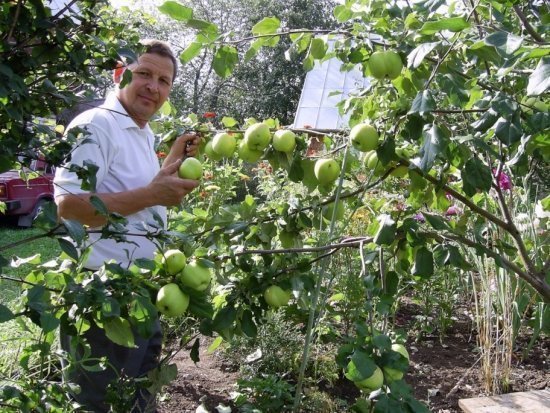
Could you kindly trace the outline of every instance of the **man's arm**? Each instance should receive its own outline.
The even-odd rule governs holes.
[[[106,221],[105,217],[99,215],[89,200],[92,195],[99,197],[110,212],[115,212],[124,216],[130,215],[156,205],[171,206],[180,204],[184,196],[190,192],[199,185],[199,181],[182,179],[178,177],[176,173],[182,160],[178,160],[163,167],[151,182],[147,186],[127,191],[115,193],[73,194],[60,195],[55,199],[58,206],[58,216],[63,218],[76,220],[85,225],[93,227],[104,225]]]

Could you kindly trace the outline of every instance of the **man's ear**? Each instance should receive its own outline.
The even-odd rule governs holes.
[[[126,69],[126,65],[125,67],[121,62],[119,62],[113,72],[113,79],[115,84],[119,84],[121,82],[123,74]]]

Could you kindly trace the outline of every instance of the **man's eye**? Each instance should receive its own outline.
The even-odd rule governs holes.
[[[139,71],[135,73],[137,74],[137,75],[141,77],[148,77],[150,76],[148,72]]]

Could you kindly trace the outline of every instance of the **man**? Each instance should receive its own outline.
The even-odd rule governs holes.
[[[84,191],[81,187],[82,182],[75,173],[69,172],[68,166],[57,169],[55,179],[55,196],[59,217],[76,220],[92,228],[99,227],[106,223],[105,217],[97,213],[90,201],[91,194],[100,198],[108,210],[125,216],[128,221],[127,228],[132,235],[127,236],[127,242],[119,242],[109,239],[100,239],[100,234],[90,234],[91,252],[85,264],[86,269],[96,270],[111,259],[126,268],[136,258],[153,258],[156,248],[155,244],[139,234],[147,232],[143,226],[155,230],[155,217],[160,216],[166,226],[166,207],[180,204],[183,198],[198,185],[198,181],[180,179],[176,174],[183,157],[196,154],[200,138],[194,134],[181,135],[173,144],[161,168],[154,149],[154,137],[148,122],[167,99],[176,75],[177,61],[166,43],[154,40],[143,42],[145,50],[133,64],[115,71],[114,81],[117,86],[115,93],[108,96],[103,105],[79,114],[66,129],[77,127],[87,131],[71,153],[70,163],[81,166],[90,161],[97,165],[96,186],[93,192]],[[160,326],[157,319],[156,332],[149,338],[135,337],[136,349],[116,345],[106,337],[103,330],[94,325],[83,334],[92,348],[92,357],[106,357],[110,368],[98,373],[81,370],[67,372],[69,380],[80,385],[81,392],[73,397],[88,410],[100,412],[109,410],[105,400],[108,384],[122,373],[127,377],[141,377],[158,364],[162,341]],[[79,337],[72,337],[61,332],[61,347],[71,354],[80,354]],[[136,412],[154,405],[154,396],[141,392],[136,400]],[[132,81],[123,87],[119,86],[124,70],[132,70]]]

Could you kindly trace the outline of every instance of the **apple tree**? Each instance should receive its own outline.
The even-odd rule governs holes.
[[[56,262],[39,264],[26,278],[18,309],[0,306],[0,321],[34,324],[43,333],[38,341],[24,349],[23,368],[32,356],[43,360],[53,356],[52,344],[58,327],[77,332],[87,328],[91,320],[103,326],[109,339],[131,347],[135,331],[146,336],[159,311],[168,316],[182,313],[197,321],[196,331],[215,337],[213,347],[238,335],[254,336],[271,308],[282,308],[303,324],[306,338],[293,409],[298,412],[310,346],[323,332],[317,328],[323,316],[335,311],[339,298],[331,291],[337,276],[358,280],[357,316],[341,341],[335,358],[344,375],[363,392],[353,408],[358,411],[427,411],[413,396],[403,377],[410,361],[401,339],[386,321],[402,286],[430,280],[438,270],[473,271],[468,253],[486,258],[526,287],[545,312],[550,298],[547,182],[530,178],[544,173],[549,157],[547,92],[550,67],[545,26],[549,16],[545,5],[534,2],[524,5],[512,0],[447,5],[445,1],[395,2],[347,0],[333,9],[339,28],[306,30],[281,28],[281,21],[273,15],[256,21],[247,39],[236,40],[212,22],[195,18],[192,8],[167,0],[158,10],[197,31],[195,38],[184,47],[179,59],[186,65],[206,50],[213,55],[212,68],[221,79],[229,78],[241,61],[247,65],[262,48],[275,46],[283,36],[291,41],[288,53],[309,70],[318,62],[337,57],[345,71],[357,66],[372,79],[370,86],[340,103],[340,110],[350,116],[349,129],[333,131],[296,128],[281,141],[284,128],[276,118],[225,117],[205,119],[193,114],[180,116],[176,107],[166,106],[153,125],[163,136],[158,155],[174,136],[169,130],[180,127],[200,131],[204,137],[202,184],[193,203],[173,211],[169,230],[146,234],[159,244],[159,255],[152,260],[138,260],[128,269],[109,263],[92,274],[82,267],[87,252],[74,247],[83,245],[88,229],[73,221],[58,223],[54,211],[46,211],[38,223],[48,236],[70,235],[74,243],[59,239],[63,254]],[[2,388],[2,399],[24,410],[45,399],[61,412],[66,384],[30,375]],[[123,237],[120,224],[125,218],[109,213],[97,198],[93,204],[110,222],[101,230],[105,237]],[[149,377],[148,385],[157,389],[175,376],[174,367],[167,363]],[[168,266],[167,251],[180,250],[187,260],[180,273]],[[520,212],[532,215],[532,227],[520,231],[516,221]],[[349,257],[345,273],[336,265],[339,254]],[[187,267],[204,282],[188,282],[184,272]],[[254,178],[244,172],[243,165],[254,167]],[[198,346],[196,340],[190,355],[196,359]],[[249,190],[249,180],[256,180],[256,190]]]

